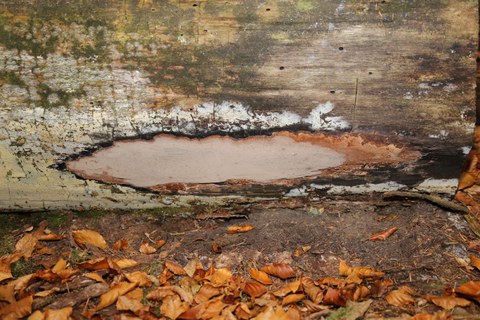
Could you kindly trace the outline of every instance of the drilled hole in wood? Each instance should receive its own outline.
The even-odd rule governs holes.
[[[335,90],[330,90],[331,95],[332,94],[335,94]]]
[[[343,51],[344,49],[344,47],[339,47],[338,50]]]
[[[284,70],[286,68],[284,66],[280,66],[279,68],[280,70]]]
[[[270,11],[271,9],[270,8],[266,8],[266,11]]]

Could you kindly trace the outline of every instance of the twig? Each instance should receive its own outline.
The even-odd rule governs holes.
[[[383,194],[383,198],[395,198],[393,197],[408,198],[419,199],[428,201],[440,207],[456,212],[469,213],[468,208],[462,205],[456,203],[450,200],[446,200],[437,195],[418,193],[414,192],[398,191],[392,191],[390,192],[386,192]]]

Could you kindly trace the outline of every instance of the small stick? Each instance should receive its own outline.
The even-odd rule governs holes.
[[[383,195],[384,198],[392,198],[396,197],[407,198],[419,199],[428,201],[441,207],[455,212],[469,213],[468,208],[462,205],[456,203],[452,201],[444,199],[437,195],[419,193],[415,192],[399,191],[392,191],[390,192],[385,192]]]

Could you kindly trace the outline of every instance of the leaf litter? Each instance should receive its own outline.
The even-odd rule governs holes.
[[[121,228],[108,233],[107,221],[111,216],[105,215],[105,223],[90,228],[90,221],[75,221],[66,228],[50,231],[46,222],[30,223],[33,227],[23,228],[10,252],[0,257],[0,319],[308,319],[450,319],[475,318],[480,300],[480,270],[472,235],[465,229],[452,226],[445,212],[423,204],[411,204],[428,211],[431,216],[422,221],[421,213],[413,217],[416,221],[403,220],[388,208],[363,205],[379,212],[370,220],[328,214],[329,210],[343,210],[336,202],[334,207],[324,203],[325,215],[311,216],[307,210],[263,209],[261,218],[256,220],[250,216],[250,223],[234,225],[234,229],[228,229],[228,222],[201,220],[201,227],[188,228],[189,218],[175,219],[164,224],[161,232],[132,228],[127,236]],[[416,239],[427,245],[403,254],[402,249],[412,249],[410,242],[401,243],[401,237],[409,237],[405,231],[394,238],[388,237],[400,227],[403,231],[410,222]],[[443,231],[444,242],[428,238],[427,226]],[[34,262],[34,268],[21,275],[17,273],[18,265]],[[473,269],[467,272],[454,257],[465,260]],[[220,251],[215,253],[211,243],[222,243]],[[134,220],[128,215],[121,215],[122,223]],[[387,257],[383,248],[389,245],[393,248]],[[277,222],[269,230],[265,226],[273,219]],[[309,236],[308,228],[321,229]],[[385,230],[371,236],[371,230]],[[291,230],[301,232],[284,235]],[[397,227],[388,227],[393,221]],[[371,242],[364,239],[384,241]],[[432,215],[436,218],[432,226]]]

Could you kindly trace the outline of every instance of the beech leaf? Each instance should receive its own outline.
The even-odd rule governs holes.
[[[264,271],[260,271],[254,268],[250,268],[250,274],[251,278],[263,284],[268,285],[272,284],[272,281],[268,275]]]
[[[441,307],[446,310],[451,310],[457,306],[464,307],[465,307],[471,304],[471,302],[470,301],[463,298],[456,297],[451,295],[447,296],[436,296],[430,295],[426,297],[429,301],[430,301],[436,305]]]
[[[249,295],[250,296],[255,298],[259,297],[267,292],[267,287],[266,289],[265,285],[255,282],[246,282],[243,287],[243,291]]]
[[[80,248],[85,249],[86,249],[86,245],[84,244],[90,244],[97,247],[104,249],[108,249],[109,247],[102,235],[95,231],[91,230],[75,230],[77,231],[72,231],[73,238],[75,242]]]
[[[152,246],[147,243],[148,242],[143,242],[140,246],[139,251],[140,253],[147,254],[152,254],[156,252],[156,249]]]
[[[290,265],[281,263],[275,263],[264,267],[260,269],[262,271],[270,275],[275,276],[284,280],[290,278],[292,278],[296,276],[296,272],[292,269]]]
[[[387,302],[398,307],[403,308],[407,306],[415,304],[415,300],[409,295],[413,293],[413,291],[411,288],[404,286],[397,289],[399,290],[394,290],[387,295],[386,298]]]

